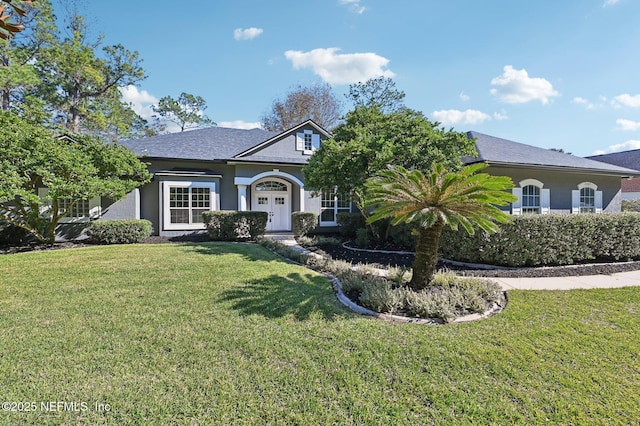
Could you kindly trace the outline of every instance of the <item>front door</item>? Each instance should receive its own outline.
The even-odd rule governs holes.
[[[267,212],[268,216],[267,225],[267,231],[288,231],[292,228],[290,224],[291,210],[289,186],[284,182],[273,180],[269,180],[258,183],[254,188],[254,193],[252,210],[262,211]]]

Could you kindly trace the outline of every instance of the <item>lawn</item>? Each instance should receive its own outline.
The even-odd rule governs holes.
[[[2,405],[0,424],[408,424],[621,424],[638,424],[640,413],[640,287],[609,290],[510,292],[508,308],[497,316],[475,323],[434,326],[392,323],[356,316],[337,303],[327,279],[309,270],[285,262],[259,246],[244,244],[202,243],[95,247],[0,256],[0,402],[16,402]]]

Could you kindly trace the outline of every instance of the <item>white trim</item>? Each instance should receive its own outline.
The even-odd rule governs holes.
[[[84,223],[93,220],[99,219],[102,213],[101,206],[101,197],[97,196],[88,200],[89,215],[76,217],[68,216],[60,216],[58,222],[59,224],[70,223]],[[49,188],[38,188],[37,192],[39,197],[44,203],[40,206],[40,214],[45,214],[49,217],[53,216],[51,211],[52,205],[51,200],[47,198],[49,192]],[[64,197],[59,199],[59,201],[63,199],[68,199]]]
[[[292,181],[298,185],[302,188],[304,188],[304,184],[301,180],[294,176],[288,173],[282,172],[276,169],[276,170],[264,172],[258,174],[252,177],[234,177],[234,185],[251,185],[255,182],[264,178],[269,177],[279,177],[288,180]]]
[[[593,189],[594,191],[597,190],[597,185],[591,182],[583,182],[577,185],[578,189],[589,188]]]
[[[254,182],[251,186],[251,192],[252,196],[251,209],[253,211],[265,211],[257,208],[258,204],[258,197],[269,197],[272,203],[276,197],[281,197],[285,198],[285,207],[284,226],[280,229],[276,229],[270,228],[269,224],[266,226],[268,231],[291,231],[291,223],[292,201],[291,192],[292,186],[290,182],[284,179],[271,176],[268,176]],[[258,191],[254,188],[259,184],[267,181],[273,181],[284,184],[286,187],[286,191]],[[274,211],[269,212],[269,223],[271,223],[271,218],[274,214]]]
[[[210,205],[209,210],[218,210],[217,202],[216,183],[207,181],[162,181],[162,185],[160,185],[161,197],[163,230],[197,230],[206,228],[204,223],[189,224],[181,223],[171,223],[170,206],[170,199],[169,195],[171,187],[190,188],[209,188],[210,192]],[[191,211],[191,206],[189,206],[189,211]]]
[[[247,185],[245,185],[239,184],[241,185],[237,185],[238,195],[238,210],[241,211],[247,211],[248,207],[247,202]]]
[[[512,209],[511,214],[514,215],[521,215],[522,213],[521,205],[522,193],[522,188],[518,187],[514,187],[513,189],[512,187],[512,194],[516,196],[517,200],[512,203],[511,207]]]
[[[519,185],[521,188],[525,186],[531,185],[535,186],[539,188],[543,188],[544,187],[544,183],[536,179],[534,179],[528,178],[530,179],[525,179],[519,182]]]

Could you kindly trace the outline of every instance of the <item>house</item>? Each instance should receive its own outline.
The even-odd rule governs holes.
[[[631,169],[640,170],[640,149],[626,151],[592,156],[586,158],[614,165]],[[634,178],[632,179],[623,179],[621,183],[622,199],[635,199],[640,198],[640,178]]]
[[[465,163],[485,162],[490,165],[485,171],[491,174],[511,177],[515,185],[513,193],[518,196],[518,201],[507,207],[511,214],[552,213],[620,212],[621,208],[621,180],[640,175],[638,171],[560,152],[536,147],[499,138],[472,131],[467,133],[469,138],[476,138],[477,157],[464,158]]]
[[[310,211],[319,214],[319,227],[337,226],[337,213],[351,210],[351,200],[334,192],[316,193],[305,185],[301,170],[315,150],[332,135],[310,120],[284,132],[276,133],[258,129],[246,130],[214,127],[121,142],[147,162],[154,177],[151,182],[132,192],[125,199],[112,203],[102,199],[101,219],[138,218],[151,220],[157,234],[170,237],[204,230],[202,212],[208,210],[258,210],[269,212],[268,231],[291,231],[291,212]],[[513,191],[520,199],[507,208],[513,214],[562,212],[569,213],[620,211],[620,178],[640,174],[625,168],[514,142],[470,131],[467,136],[477,139],[477,157],[464,158],[465,163],[488,162],[488,173],[511,176],[516,186]]]

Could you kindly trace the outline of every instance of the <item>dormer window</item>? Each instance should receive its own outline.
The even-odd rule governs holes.
[[[320,147],[320,135],[315,133],[311,130],[305,130],[305,131],[297,133],[296,138],[296,150],[301,151],[306,155],[310,155],[316,150]]]

